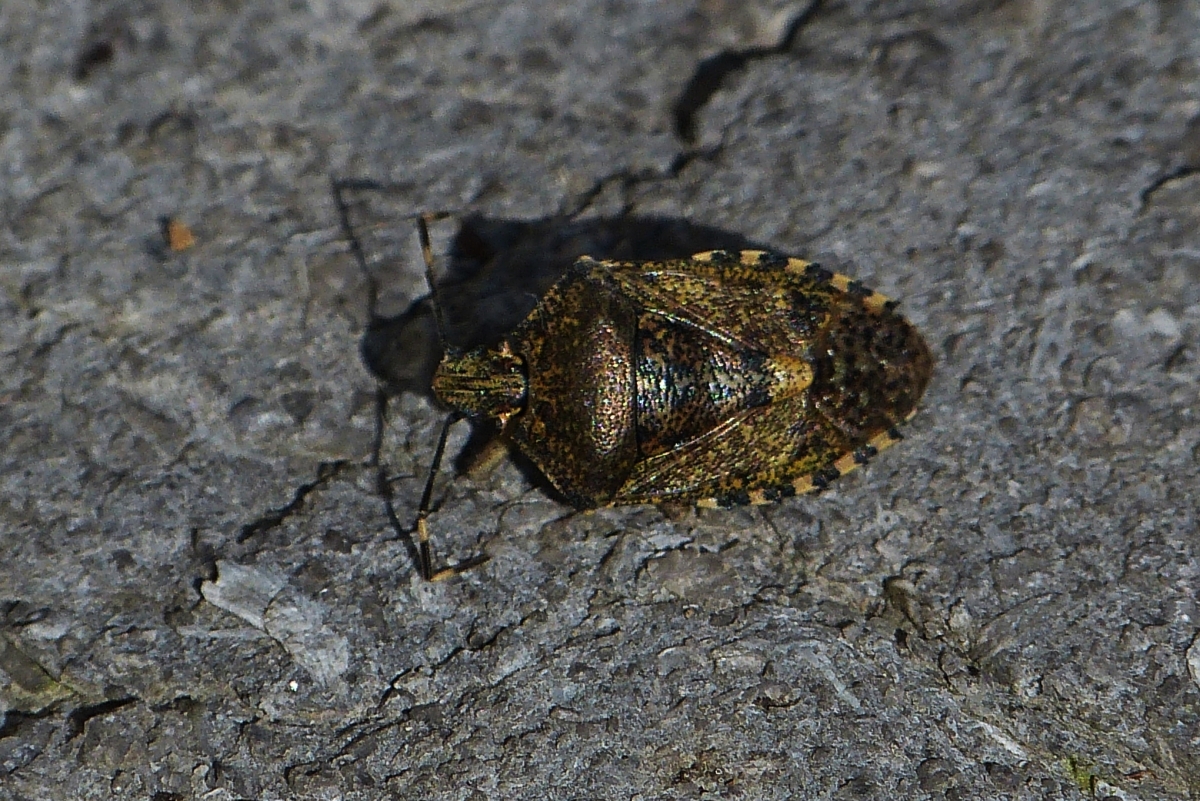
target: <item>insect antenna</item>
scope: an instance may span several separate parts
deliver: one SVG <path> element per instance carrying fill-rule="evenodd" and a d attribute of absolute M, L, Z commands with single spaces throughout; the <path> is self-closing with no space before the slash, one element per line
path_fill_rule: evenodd
<path fill-rule="evenodd" d="M 436 477 L 442 461 L 449 431 L 452 425 L 463 417 L 462 413 L 454 411 L 447 414 L 442 426 L 419 505 L 416 520 L 413 527 L 417 535 L 420 568 L 423 577 L 429 581 L 436 581 L 451 577 L 487 561 L 487 555 L 479 555 L 435 571 L 427 523 L 427 519 L 432 511 L 432 500 Z M 445 321 L 434 274 L 434 257 L 429 229 L 430 223 L 452 216 L 452 212 L 424 212 L 416 216 L 419 238 L 432 307 L 438 333 L 439 343 L 444 354 L 454 350 L 448 341 Z"/>
<path fill-rule="evenodd" d="M 427 212 L 417 215 L 418 233 L 425 269 L 426 280 L 430 293 L 430 298 L 441 347 L 444 352 L 450 349 L 442 306 L 434 274 L 434 256 L 429 229 L 430 223 L 450 216 L 451 212 Z"/>
<path fill-rule="evenodd" d="M 425 580 L 434 581 L 445 579 L 488 561 L 488 556 L 477 556 L 435 571 L 426 521 L 432 510 L 435 481 L 444 453 L 450 427 L 463 416 L 451 411 L 444 420 L 413 525 L 406 529 L 401 523 L 395 509 L 390 479 L 381 457 L 388 399 L 384 386 L 378 386 L 376 397 L 376 431 L 370 463 L 376 470 L 376 490 L 383 499 L 389 523 L 408 545 L 410 555 Z M 377 316 L 379 283 L 371 271 L 365 251 L 350 219 L 350 205 L 346 193 L 359 191 L 387 193 L 390 187 L 370 179 L 345 179 L 331 178 L 331 189 L 343 235 L 366 283 L 368 313 L 373 321 Z M 454 216 L 453 212 L 439 211 L 407 215 L 416 219 L 424 266 L 440 347 L 444 353 L 449 350 L 446 326 L 434 276 L 435 261 L 429 229 L 432 222 Z M 414 531 L 418 538 L 414 545 L 412 537 Z"/>

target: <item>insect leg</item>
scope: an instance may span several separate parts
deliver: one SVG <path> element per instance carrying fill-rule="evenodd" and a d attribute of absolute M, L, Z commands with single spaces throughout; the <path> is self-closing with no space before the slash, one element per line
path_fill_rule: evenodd
<path fill-rule="evenodd" d="M 421 574 L 427 581 L 440 581 L 458 574 L 486 562 L 489 557 L 485 555 L 479 555 L 455 564 L 434 570 L 432 549 L 427 524 L 427 520 L 432 510 L 432 497 L 436 476 L 442 460 L 450 427 L 461 417 L 454 413 L 447 415 L 441 430 L 420 503 L 414 528 L 417 534 L 417 542 Z"/>
<path fill-rule="evenodd" d="M 485 444 L 479 452 L 471 457 L 464 472 L 469 476 L 476 477 L 487 474 L 508 456 L 508 448 L 501 433 L 494 436 Z"/>
<path fill-rule="evenodd" d="M 423 578 L 430 581 L 443 580 L 488 561 L 486 554 L 435 570 L 427 520 L 431 513 L 434 484 L 443 457 L 450 426 L 463 415 L 455 413 L 448 415 L 442 427 L 420 502 L 415 523 L 407 530 L 399 522 L 393 501 L 390 482 L 381 458 L 382 440 L 388 396 L 382 386 L 377 394 L 376 415 L 376 434 L 371 461 L 377 472 L 376 480 L 377 490 L 383 499 L 391 525 L 405 540 Z M 388 193 L 397 189 L 370 179 L 347 179 L 331 178 L 331 188 L 342 231 L 367 285 L 369 315 L 375 320 L 379 284 L 370 270 L 365 251 L 351 221 L 349 193 L 356 192 Z M 456 216 L 456 212 L 436 211 L 403 216 L 417 221 L 426 278 L 430 291 L 440 342 L 445 348 L 445 327 L 434 278 L 435 261 L 429 229 L 432 222 Z M 412 536 L 415 531 L 417 540 L 414 545 Z"/>

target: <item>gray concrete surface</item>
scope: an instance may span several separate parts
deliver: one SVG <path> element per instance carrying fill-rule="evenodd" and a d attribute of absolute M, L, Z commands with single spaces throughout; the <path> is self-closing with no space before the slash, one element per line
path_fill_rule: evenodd
<path fill-rule="evenodd" d="M 0 799 L 149 799 L 1200 798 L 1200 575 L 1194 494 L 1200 469 L 1200 6 L 1187 1 L 727 2 L 196 2 L 0 4 L 0 706 Z M 519 312 L 578 250 L 633 254 L 743 240 L 831 260 L 902 302 L 938 355 L 937 375 L 905 442 L 822 496 L 727 513 L 634 508 L 573 515 L 516 463 L 442 483 L 432 529 L 447 559 L 486 551 L 492 561 L 452 582 L 425 585 L 383 511 L 370 462 L 376 382 L 357 352 L 368 322 L 367 286 L 341 240 L 328 188 L 331 174 L 392 181 L 395 193 L 354 205 L 381 287 L 377 314 L 397 315 L 425 290 L 406 212 L 452 207 L 476 214 L 469 230 L 439 227 L 439 248 L 455 239 L 456 329 Z M 383 448 L 401 519 L 412 517 L 441 415 L 421 393 L 401 393 L 390 405 Z M 385 354 L 390 369 L 413 372 L 429 354 L 418 324 Z M 160 216 L 186 221 L 198 245 L 174 254 L 160 240 Z"/>

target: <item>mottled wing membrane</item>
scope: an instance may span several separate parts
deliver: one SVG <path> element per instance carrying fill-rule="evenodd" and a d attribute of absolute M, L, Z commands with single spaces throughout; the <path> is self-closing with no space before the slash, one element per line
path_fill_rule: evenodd
<path fill-rule="evenodd" d="M 693 502 L 711 498 L 721 503 L 766 502 L 811 489 L 812 481 L 797 481 L 832 467 L 837 458 L 853 449 L 852 444 L 821 415 L 813 415 L 806 407 L 806 399 L 802 395 L 778 400 L 766 406 L 745 410 L 720 426 L 672 450 L 639 463 L 611 503 L 632 504 L 666 501 Z"/>
<path fill-rule="evenodd" d="M 808 262 L 763 254 L 762 262 L 711 261 L 700 258 L 711 254 L 699 254 L 695 259 L 659 262 L 589 262 L 591 278 L 613 286 L 641 307 L 676 322 L 692 325 L 729 344 L 767 354 L 794 353 L 810 343 L 836 289 L 807 275 Z"/>
<path fill-rule="evenodd" d="M 777 396 L 767 405 L 742 410 L 718 426 L 670 450 L 639 462 L 611 503 L 628 504 L 667 500 L 714 505 L 770 502 L 789 495 L 818 490 L 899 439 L 892 426 L 909 415 L 929 376 L 928 351 L 910 326 L 893 312 L 894 302 L 856 281 L 806 262 L 759 251 L 713 251 L 688 260 L 653 263 L 590 262 L 590 277 L 613 286 L 646 311 L 699 329 L 734 346 L 755 350 L 772 358 L 804 356 L 823 366 L 814 387 L 794 395 Z M 913 380 L 910 394 L 890 372 Z M 859 403 L 869 408 L 842 408 Z"/>

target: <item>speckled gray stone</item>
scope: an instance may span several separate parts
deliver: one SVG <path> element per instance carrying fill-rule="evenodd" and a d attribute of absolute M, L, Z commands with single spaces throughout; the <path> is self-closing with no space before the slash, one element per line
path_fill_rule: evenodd
<path fill-rule="evenodd" d="M 84 3 L 0 4 L 0 566 L 0 799 L 203 799 L 1200 798 L 1200 562 L 1195 494 L 1200 478 L 1200 6 L 1187 2 L 598 2 Z M 388 522 L 371 467 L 376 382 L 358 354 L 369 320 L 367 285 L 342 240 L 329 190 L 331 176 L 371 176 L 394 191 L 353 205 L 379 284 L 377 315 L 398 315 L 427 290 L 406 213 L 459 208 L 473 217 L 437 228 L 453 332 L 478 339 L 524 311 L 577 253 L 639 257 L 746 242 L 823 259 L 897 299 L 934 347 L 938 372 L 905 441 L 821 496 L 726 512 L 638 508 L 574 515 L 518 462 L 440 483 L 431 527 L 442 558 L 492 557 L 457 580 L 426 585 Z M 382 447 L 402 522 L 413 516 L 442 416 L 426 396 L 406 391 L 391 400 Z M 374 340 L 393 388 L 420 385 L 432 348 L 420 317 Z M 172 253 L 160 237 L 162 216 L 189 224 L 198 244 Z"/>

